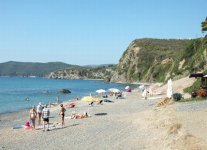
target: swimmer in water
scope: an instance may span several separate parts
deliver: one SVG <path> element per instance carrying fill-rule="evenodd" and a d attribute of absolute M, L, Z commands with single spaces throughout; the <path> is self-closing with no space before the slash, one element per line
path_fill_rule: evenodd
<path fill-rule="evenodd" d="M 26 96 L 25 101 L 29 101 L 29 97 L 27 97 Z"/>

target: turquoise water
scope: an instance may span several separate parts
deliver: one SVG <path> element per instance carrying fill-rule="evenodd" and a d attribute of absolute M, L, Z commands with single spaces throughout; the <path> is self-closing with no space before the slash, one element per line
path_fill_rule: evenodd
<path fill-rule="evenodd" d="M 89 95 L 90 93 L 95 94 L 96 90 L 101 88 L 106 90 L 110 88 L 114 88 L 123 89 L 126 85 L 122 84 L 110 83 L 108 84 L 101 81 L 93 80 L 57 80 L 41 78 L 31 78 L 11 77 L 0 77 L 0 113 L 4 113 L 13 112 L 28 108 L 32 106 L 37 105 L 40 101 L 43 105 L 49 102 L 56 102 L 57 100 L 58 95 L 60 100 L 60 101 L 76 99 L 77 96 L 81 97 L 82 96 Z M 64 88 L 69 89 L 73 93 L 69 94 L 60 94 L 58 91 Z"/>

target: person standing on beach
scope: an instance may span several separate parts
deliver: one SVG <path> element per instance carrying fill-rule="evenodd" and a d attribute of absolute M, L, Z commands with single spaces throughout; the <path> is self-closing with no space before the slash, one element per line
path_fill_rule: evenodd
<path fill-rule="evenodd" d="M 30 108 L 29 115 L 29 117 L 32 122 L 32 126 L 34 130 L 35 128 L 35 121 L 37 114 L 35 107 L 34 105 L 31 110 Z"/>
<path fill-rule="evenodd" d="M 57 104 L 61 103 L 60 102 L 60 99 L 58 95 L 57 97 Z"/>
<path fill-rule="evenodd" d="M 45 124 L 47 123 L 48 128 L 47 131 L 49 131 L 49 121 L 50 111 L 47 107 L 47 105 L 46 105 L 43 110 L 42 113 L 43 122 L 44 132 L 45 130 Z"/>
<path fill-rule="evenodd" d="M 40 101 L 37 107 L 38 121 L 38 125 L 40 125 L 42 116 L 42 112 L 43 108 L 41 104 L 41 103 Z"/>
<path fill-rule="evenodd" d="M 142 94 L 142 98 L 143 96 L 145 100 L 147 100 L 148 94 L 147 88 L 145 88 Z"/>
<path fill-rule="evenodd" d="M 61 115 L 62 125 L 62 127 L 65 126 L 64 120 L 65 114 L 66 109 L 64 108 L 63 104 L 60 104 L 61 109 L 59 115 Z"/>

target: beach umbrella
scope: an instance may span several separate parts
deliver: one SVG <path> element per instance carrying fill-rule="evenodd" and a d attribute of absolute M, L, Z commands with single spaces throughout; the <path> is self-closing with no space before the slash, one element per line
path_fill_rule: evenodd
<path fill-rule="evenodd" d="M 140 85 L 139 88 L 140 89 L 144 89 L 146 87 L 144 85 Z"/>
<path fill-rule="evenodd" d="M 119 93 L 121 91 L 118 89 L 114 89 L 114 93 Z"/>
<path fill-rule="evenodd" d="M 96 102 L 100 101 L 100 98 L 90 96 L 86 96 L 82 98 L 82 101 L 89 102 Z"/>
<path fill-rule="evenodd" d="M 101 93 L 105 93 L 107 92 L 103 89 L 98 89 L 100 90 L 96 90 L 96 93 L 101 94 Z"/>
<path fill-rule="evenodd" d="M 130 89 L 130 86 L 126 86 L 125 89 L 126 90 Z"/>
<path fill-rule="evenodd" d="M 107 90 L 114 93 L 119 93 L 120 91 L 120 90 L 115 88 L 111 88 Z"/>
<path fill-rule="evenodd" d="M 100 102 L 102 100 L 99 98 L 90 96 L 86 96 L 84 97 L 80 100 L 91 103 L 93 102 Z M 88 109 L 88 114 L 89 112 L 89 107 Z M 93 104 L 91 104 L 91 105 L 92 105 Z"/>
<path fill-rule="evenodd" d="M 172 81 L 170 78 L 167 83 L 167 97 L 170 98 L 171 98 L 173 94 Z"/>
<path fill-rule="evenodd" d="M 131 87 L 130 86 L 126 86 L 125 89 L 127 92 L 131 92 Z"/>

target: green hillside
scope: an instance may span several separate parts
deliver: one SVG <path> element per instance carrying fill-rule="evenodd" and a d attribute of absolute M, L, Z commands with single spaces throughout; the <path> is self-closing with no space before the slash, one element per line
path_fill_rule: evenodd
<path fill-rule="evenodd" d="M 206 63 L 207 65 L 207 59 L 206 50 L 207 46 L 206 42 L 206 38 L 198 38 L 200 39 L 185 40 L 187 39 L 180 40 L 182 39 L 140 39 L 134 40 L 123 54 L 120 60 L 115 73 L 111 80 L 115 82 L 120 81 L 130 82 L 145 81 L 149 82 L 150 81 L 162 82 L 167 80 L 169 78 L 174 78 L 174 79 L 189 75 L 190 73 L 195 72 L 203 71 L 207 68 Z"/>
<path fill-rule="evenodd" d="M 69 65 L 61 62 L 57 62 L 39 63 L 23 62 L 19 62 L 11 61 L 10 62 L 0 63 L 0 76 L 37 76 L 42 77 L 48 74 L 52 71 L 65 68 L 72 65 Z"/>
<path fill-rule="evenodd" d="M 64 69 L 55 71 L 50 73 L 49 76 L 49 78 L 58 79 L 103 79 L 107 81 L 110 81 L 111 78 L 114 73 L 116 66 L 117 65 L 102 65 L 98 66 L 90 66 L 84 67 L 79 66 L 73 67 L 75 66 L 68 67 Z"/>

